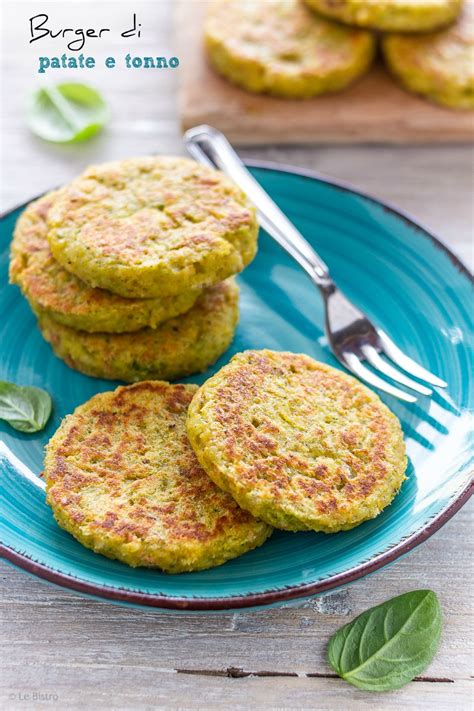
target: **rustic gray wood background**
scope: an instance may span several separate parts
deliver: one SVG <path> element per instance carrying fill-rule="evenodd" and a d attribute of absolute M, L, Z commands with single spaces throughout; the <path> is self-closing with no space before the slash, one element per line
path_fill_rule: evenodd
<path fill-rule="evenodd" d="M 354 709 L 467 709 L 472 707 L 472 506 L 467 506 L 435 536 L 403 560 L 342 590 L 329 593 L 299 607 L 203 616 L 126 609 L 90 599 L 50 586 L 3 563 L 0 568 L 2 583 L 1 607 L 2 655 L 0 707 L 7 709 L 217 709 L 339 709 L 349 705 Z M 54 72 L 42 77 L 36 71 L 38 55 L 59 55 L 65 50 L 62 40 L 28 43 L 28 18 L 40 12 L 48 13 L 51 27 L 114 27 L 106 42 L 90 39 L 83 51 L 101 61 L 111 54 L 120 59 L 129 51 L 133 54 L 174 55 L 170 1 L 33 2 L 3 1 L 2 204 L 4 210 L 72 177 L 88 162 L 154 152 L 182 153 L 175 97 L 179 71 L 128 70 L 118 71 L 99 69 L 76 76 L 101 88 L 112 108 L 112 118 L 106 132 L 83 146 L 55 147 L 33 137 L 24 124 L 27 94 L 42 81 L 76 78 L 74 73 Z M 350 182 L 401 207 L 438 234 L 466 261 L 472 260 L 472 149 L 467 146 L 406 147 L 370 146 L 325 146 L 297 148 L 269 147 L 242 149 L 244 156 L 271 159 L 311 168 Z M 440 595 L 446 621 L 441 651 L 423 677 L 397 692 L 376 696 L 358 691 L 333 676 L 325 660 L 325 642 L 338 627 L 368 607 L 397 594 L 419 587 L 430 587 Z M 117 35 L 129 26 L 134 10 L 143 26 L 141 40 L 124 40 Z"/>

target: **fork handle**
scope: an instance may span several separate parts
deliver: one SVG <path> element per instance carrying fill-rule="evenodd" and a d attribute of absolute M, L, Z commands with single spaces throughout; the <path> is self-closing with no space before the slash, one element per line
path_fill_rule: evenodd
<path fill-rule="evenodd" d="M 202 125 L 190 129 L 184 135 L 184 142 L 190 155 L 201 163 L 222 170 L 243 190 L 256 207 L 259 223 L 272 238 L 295 259 L 308 274 L 314 283 L 326 294 L 334 288 L 328 267 L 306 240 L 249 172 L 225 136 L 212 126 Z"/>

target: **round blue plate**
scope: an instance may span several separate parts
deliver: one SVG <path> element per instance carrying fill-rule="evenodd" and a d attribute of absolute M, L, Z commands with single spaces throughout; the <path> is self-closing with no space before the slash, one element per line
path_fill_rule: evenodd
<path fill-rule="evenodd" d="M 410 461 L 407 480 L 394 501 L 379 517 L 352 530 L 333 535 L 277 532 L 259 549 L 208 571 L 172 576 L 154 570 L 133 569 L 85 549 L 55 523 L 37 478 L 42 468 L 43 448 L 65 415 L 96 393 L 114 388 L 116 384 L 80 375 L 56 358 L 41 337 L 31 311 L 16 287 L 7 285 L 8 246 L 20 208 L 5 215 L 1 222 L 0 379 L 42 387 L 54 395 L 54 413 L 45 431 L 35 435 L 22 435 L 1 422 L 0 473 L 4 519 L 2 534 L 4 556 L 13 563 L 49 581 L 86 593 L 115 601 L 164 609 L 213 610 L 260 606 L 310 596 L 354 580 L 396 559 L 430 536 L 469 499 L 470 415 L 474 396 L 471 322 L 468 310 L 473 288 L 468 272 L 440 242 L 404 215 L 376 200 L 312 174 L 267 164 L 253 164 L 252 172 L 330 266 L 335 280 L 408 354 L 448 382 L 448 389 L 409 406 L 382 396 L 402 421 Z M 328 349 L 323 330 L 323 310 L 320 295 L 296 264 L 263 232 L 257 257 L 239 278 L 241 289 L 241 320 L 233 346 L 210 371 L 192 381 L 203 382 L 235 353 L 252 347 L 303 352 L 339 368 Z"/>

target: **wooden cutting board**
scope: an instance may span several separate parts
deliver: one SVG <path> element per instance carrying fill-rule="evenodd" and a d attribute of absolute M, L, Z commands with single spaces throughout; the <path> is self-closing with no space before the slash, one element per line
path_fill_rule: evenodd
<path fill-rule="evenodd" d="M 179 110 L 183 130 L 205 122 L 220 129 L 235 143 L 247 144 L 329 142 L 365 143 L 372 142 L 409 143 L 459 142 L 472 141 L 474 137 L 474 111 L 455 111 L 436 106 L 399 88 L 381 65 L 376 65 L 367 75 L 350 88 L 338 94 L 323 96 L 304 101 L 286 100 L 247 93 L 216 75 L 206 60 L 202 40 L 206 0 L 177 0 L 176 26 L 180 64 Z"/>

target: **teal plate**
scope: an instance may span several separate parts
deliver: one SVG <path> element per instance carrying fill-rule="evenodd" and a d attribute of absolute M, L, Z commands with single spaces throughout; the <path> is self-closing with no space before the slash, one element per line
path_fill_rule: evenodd
<path fill-rule="evenodd" d="M 1 379 L 44 388 L 54 395 L 54 414 L 44 432 L 26 436 L 1 423 L 0 475 L 3 504 L 2 542 L 4 558 L 37 576 L 83 593 L 133 605 L 147 605 L 162 609 L 221 610 L 275 604 L 312 595 L 346 584 L 398 558 L 435 532 L 467 501 L 471 492 L 468 476 L 472 446 L 469 417 L 474 400 L 472 330 L 468 309 L 472 295 L 472 282 L 466 269 L 440 242 L 404 215 L 372 198 L 318 176 L 268 164 L 253 164 L 253 173 L 331 267 L 335 280 L 408 354 L 449 382 L 448 389 L 409 406 L 382 396 L 402 421 L 410 461 L 407 480 L 392 504 L 380 516 L 352 530 L 333 535 L 277 532 L 260 548 L 222 566 L 207 571 L 171 576 L 149 569 L 133 569 L 85 549 L 55 524 L 38 479 L 42 467 L 43 447 L 67 413 L 99 391 L 112 389 L 116 384 L 77 374 L 55 357 L 37 329 L 33 315 L 16 287 L 7 285 L 8 246 L 19 208 L 2 218 L 0 327 Z M 241 322 L 232 348 L 210 371 L 192 381 L 201 383 L 237 352 L 251 347 L 303 352 L 339 368 L 328 349 L 323 330 L 323 308 L 319 294 L 295 263 L 263 232 L 258 256 L 241 276 Z"/>

